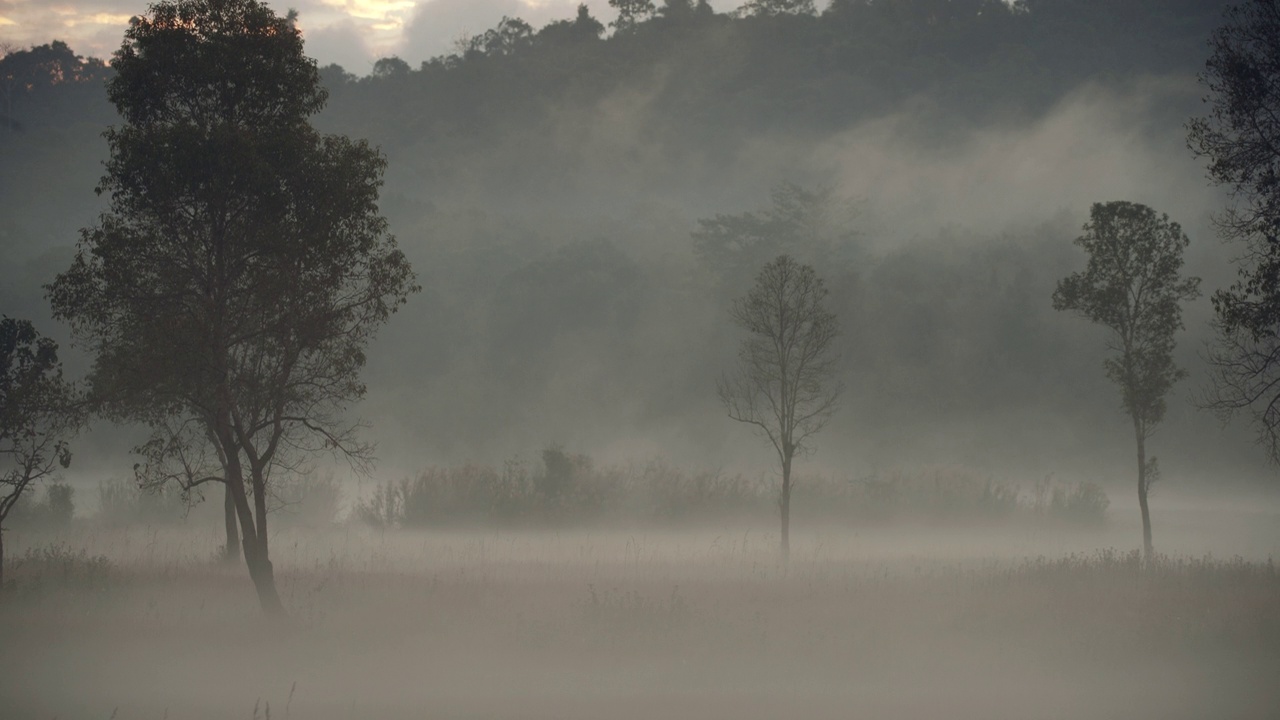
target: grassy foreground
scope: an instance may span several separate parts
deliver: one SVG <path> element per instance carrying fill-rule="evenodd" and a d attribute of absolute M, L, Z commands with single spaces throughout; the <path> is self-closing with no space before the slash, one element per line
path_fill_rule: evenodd
<path fill-rule="evenodd" d="M 323 533 L 292 530 L 272 538 L 282 592 L 293 616 L 284 627 L 262 621 L 244 569 L 211 562 L 216 535 L 171 529 L 95 531 L 49 546 L 42 537 L 23 537 L 29 550 L 15 550 L 0 611 L 0 703 L 6 718 L 280 718 L 826 718 L 1268 718 L 1280 705 L 1280 572 L 1271 561 L 1172 557 L 1143 568 L 1134 554 L 1109 550 L 1041 555 L 1027 543 L 1005 552 L 956 533 L 897 527 L 859 535 L 845 530 L 800 535 L 788 567 L 775 560 L 776 535 L 750 528 L 689 531 L 380 533 L 346 527 Z M 1038 538 L 1041 547 L 1062 548 L 1081 540 Z"/>

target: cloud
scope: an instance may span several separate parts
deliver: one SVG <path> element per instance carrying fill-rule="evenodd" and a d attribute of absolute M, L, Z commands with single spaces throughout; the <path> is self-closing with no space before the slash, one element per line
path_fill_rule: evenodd
<path fill-rule="evenodd" d="M 365 43 L 365 39 L 359 26 L 351 19 L 344 19 L 311 31 L 303 21 L 305 49 L 307 55 L 316 58 L 321 66 L 336 62 L 349 72 L 359 75 L 367 75 L 371 70 L 374 55 Z"/>

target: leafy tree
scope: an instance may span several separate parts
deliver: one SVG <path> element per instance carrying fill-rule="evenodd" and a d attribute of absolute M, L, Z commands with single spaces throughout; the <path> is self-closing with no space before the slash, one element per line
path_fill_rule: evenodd
<path fill-rule="evenodd" d="M 107 73 L 106 65 L 99 59 L 78 57 L 64 41 L 53 41 L 52 43 L 20 50 L 9 44 L 0 43 L 0 102 L 2 106 L 0 113 L 0 124 L 14 130 L 24 129 L 15 116 L 14 107 L 16 102 L 56 86 L 84 84 L 101 80 Z"/>
<path fill-rule="evenodd" d="M 1148 491 L 1158 475 L 1156 458 L 1146 456 L 1146 443 L 1165 414 L 1167 391 L 1187 374 L 1173 362 L 1174 335 L 1182 326 L 1180 303 L 1199 297 L 1199 278 L 1180 276 L 1184 248 L 1190 243 L 1179 224 L 1141 204 L 1120 201 L 1093 204 L 1089 221 L 1075 242 L 1089 254 L 1086 269 L 1060 280 L 1052 298 L 1054 309 L 1073 312 L 1111 330 L 1107 347 L 1116 354 L 1103 360 L 1107 376 L 1121 388 L 1122 405 L 1132 421 L 1137 450 L 1139 501 L 1143 526 L 1144 554 L 1149 560 L 1153 553 Z"/>
<path fill-rule="evenodd" d="M 59 466 L 68 467 L 71 457 L 67 441 L 80 425 L 80 414 L 71 385 L 63 380 L 55 342 L 39 335 L 30 322 L 4 317 L 0 319 L 0 588 L 3 583 L 3 526 L 10 513 L 23 499 L 25 493 L 36 484 L 54 474 Z M 70 487 L 62 486 L 65 490 L 51 494 L 49 505 L 70 507 Z"/>
<path fill-rule="evenodd" d="M 544 44 L 571 44 L 599 40 L 605 31 L 605 26 L 590 14 L 590 10 L 586 4 L 578 4 L 576 17 L 572 20 L 560 20 L 549 23 L 536 33 L 538 42 Z"/>
<path fill-rule="evenodd" d="M 764 210 L 699 220 L 699 229 L 693 233 L 695 255 L 720 279 L 723 285 L 734 286 L 750 277 L 765 263 L 780 254 L 790 254 L 827 267 L 853 251 L 853 242 L 857 234 L 852 228 L 852 212 L 828 189 L 811 190 L 791 183 L 784 183 L 771 190 L 771 206 Z"/>
<path fill-rule="evenodd" d="M 314 61 L 303 55 L 302 37 L 292 14 L 281 19 L 258 0 L 179 0 L 156 3 L 127 30 L 107 92 L 124 120 L 106 133 L 111 155 L 99 188 L 111 201 L 96 225 L 83 231 L 74 263 L 48 287 L 56 317 L 67 320 L 94 357 L 91 388 L 105 415 L 147 423 L 155 431 L 150 445 L 182 451 L 203 442 L 213 449 L 238 522 L 244 557 L 264 611 L 282 613 L 268 547 L 267 505 L 270 475 L 285 457 L 331 450 L 360 465 L 370 459 L 370 447 L 360 442 L 343 411 L 366 391 L 359 378 L 369 340 L 415 288 L 412 272 L 376 206 L 386 159 L 365 143 L 315 132 L 308 120 L 326 101 Z"/>
<path fill-rule="evenodd" d="M 1215 371 L 1206 404 L 1227 419 L 1239 412 L 1251 413 L 1260 440 L 1273 462 L 1280 462 L 1280 324 L 1280 122 L 1280 6 L 1272 0 L 1250 0 L 1227 10 L 1224 24 L 1213 33 L 1210 42 L 1212 53 L 1200 78 L 1208 89 L 1209 114 L 1190 121 L 1188 144 L 1197 155 L 1208 160 L 1209 178 L 1229 191 L 1233 203 L 1214 220 L 1224 236 L 1244 243 L 1247 249 L 1241 258 L 1237 282 L 1213 295 L 1218 339 L 1207 356 Z"/>
<path fill-rule="evenodd" d="M 813 0 L 748 0 L 740 9 L 741 14 L 755 16 L 796 15 L 816 15 L 816 8 Z"/>
<path fill-rule="evenodd" d="M 626 32 L 634 30 L 636 26 L 653 17 L 656 13 L 656 9 L 652 0 L 609 0 L 609 5 L 616 10 L 618 14 L 616 20 L 609 25 L 619 32 Z"/>
<path fill-rule="evenodd" d="M 792 463 L 797 454 L 810 450 L 809 439 L 825 426 L 835 409 L 842 386 L 833 378 L 838 359 L 832 352 L 832 343 L 837 335 L 837 317 L 823 306 L 828 290 L 811 266 L 799 264 L 788 255 L 781 255 L 763 267 L 752 290 L 732 306 L 731 317 L 738 326 L 749 333 L 739 349 L 737 372 L 720 380 L 717 392 L 730 418 L 756 427 L 772 444 L 781 466 L 782 482 L 779 503 L 781 518 L 781 549 L 784 559 L 789 557 L 790 504 L 792 485 Z"/>
<path fill-rule="evenodd" d="M 397 56 L 392 56 L 377 60 L 373 66 L 371 76 L 377 79 L 402 80 L 408 78 L 411 69 L 408 63 Z"/>

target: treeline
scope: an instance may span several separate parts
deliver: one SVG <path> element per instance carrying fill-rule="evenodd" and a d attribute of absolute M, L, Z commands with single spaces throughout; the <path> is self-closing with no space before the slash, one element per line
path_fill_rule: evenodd
<path fill-rule="evenodd" d="M 699 465 L 691 453 L 704 450 L 719 462 L 742 446 L 714 403 L 714 376 L 732 360 L 734 337 L 723 311 L 772 251 L 785 250 L 820 267 L 841 322 L 842 375 L 848 407 L 824 437 L 821 458 L 835 465 L 850 460 L 894 467 L 904 458 L 985 468 L 1018 454 L 1039 478 L 1105 444 L 1111 430 L 1094 419 L 1115 409 L 1115 394 L 1098 372 L 1098 337 L 1087 326 L 1056 317 L 1048 300 L 1057 279 L 1080 261 L 1070 244 L 1088 210 L 1049 202 L 1028 211 L 1036 222 L 971 230 L 940 212 L 931 229 L 904 231 L 897 216 L 846 193 L 837 178 L 813 169 L 813 154 L 835 135 L 865 136 L 865 125 L 885 119 L 926 156 L 955 156 L 977 130 L 997 132 L 1031 126 L 1085 84 L 1123 92 L 1147 77 L 1173 78 L 1171 89 L 1134 121 L 1132 143 L 1180 128 L 1199 106 L 1195 81 L 1225 0 L 835 0 L 821 13 L 774 13 L 764 1 L 739 14 L 716 13 L 703 3 L 667 1 L 612 29 L 586 11 L 538 29 L 513 18 L 461 43 L 455 52 L 421 62 L 385 57 L 363 78 L 331 65 L 320 70 L 330 98 L 316 122 L 323 130 L 371 139 L 390 159 L 380 203 L 425 288 L 370 353 L 368 414 L 375 417 L 382 456 L 398 465 L 508 456 L 555 441 L 591 451 L 637 437 L 639 457 L 668 454 L 681 465 Z M 0 303 L 16 315 L 46 320 L 43 285 L 68 264 L 73 244 L 102 206 L 93 193 L 106 151 L 99 133 L 116 120 L 100 84 L 109 67 L 57 43 L 0 59 L 0 79 L 48 66 L 31 59 L 56 55 L 61 81 L 10 83 L 13 126 L 0 139 Z M 1211 419 L 1174 412 L 1168 441 L 1196 472 L 1239 460 L 1238 445 L 1223 445 Z M 792 245 L 774 220 L 791 212 L 768 195 L 788 182 L 816 201 L 793 217 L 823 226 L 817 245 Z M 716 232 L 750 231 L 756 220 L 770 236 L 750 253 L 716 252 Z M 1193 371 L 1206 311 L 1189 315 L 1184 361 Z M 1176 205 L 1151 201 L 1191 227 Z M 1127 462 L 1127 447 L 1117 444 L 1115 458 Z M 1213 239 L 1193 233 L 1194 248 Z"/>

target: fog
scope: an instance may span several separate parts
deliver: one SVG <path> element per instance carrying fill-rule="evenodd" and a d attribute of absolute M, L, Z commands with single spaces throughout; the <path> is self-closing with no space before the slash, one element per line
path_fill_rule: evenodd
<path fill-rule="evenodd" d="M 1279 708 L 1280 487 L 1246 414 L 1226 422 L 1200 407 L 1210 384 L 1211 294 L 1236 280 L 1239 247 L 1221 242 L 1213 220 L 1229 201 L 1187 149 L 1187 120 L 1202 111 L 1204 44 L 1225 3 L 1023 3 L 818 2 L 817 17 L 730 17 L 733 2 L 663 12 L 630 34 L 572 23 L 576 3 L 436 0 L 381 9 L 354 2 L 301 6 L 304 35 L 330 95 L 315 127 L 371 141 L 388 159 L 378 205 L 422 286 L 367 347 L 364 398 L 343 410 L 377 455 L 367 468 L 321 452 L 274 472 L 268 495 L 270 556 L 287 617 L 264 618 L 242 557 L 226 563 L 222 486 L 144 493 L 133 481 L 148 428 L 96 418 L 72 440 L 72 463 L 55 478 L 75 491 L 65 503 L 46 487 L 29 494 L 6 523 L 0 605 L 0 716 L 18 718 L 781 717 L 1268 718 Z M 1096 202 L 1142 202 L 1180 224 L 1190 239 L 1184 272 L 1202 278 L 1203 296 L 1185 305 L 1174 361 L 1186 370 L 1146 451 L 1160 460 L 1150 505 L 1157 556 L 1143 561 L 1132 423 L 1104 369 L 1106 330 L 1051 306 L 1055 286 L 1087 261 L 1075 240 Z M 93 192 L 108 151 L 101 131 L 119 120 L 97 81 L 32 88 L 11 113 L 22 129 L 0 134 L 0 308 L 58 341 L 67 377 L 79 380 L 92 370 L 91 347 L 52 317 L 45 286 L 70 265 L 79 235 L 108 205 Z M 795 462 L 789 561 L 779 554 L 780 462 L 768 439 L 726 416 L 716 383 L 734 368 L 743 336 L 729 310 L 780 251 L 816 268 L 839 326 L 832 380 L 843 387 L 836 413 Z M 718 221 L 756 221 L 799 196 L 804 233 L 718 247 L 706 237 Z M 398 40 L 368 31 L 374 9 L 405 21 Z M 524 18 L 531 28 L 487 45 L 503 16 Z M 603 26 L 616 15 L 603 0 L 586 5 Z M 375 54 L 396 55 L 405 63 L 373 66 Z"/>

